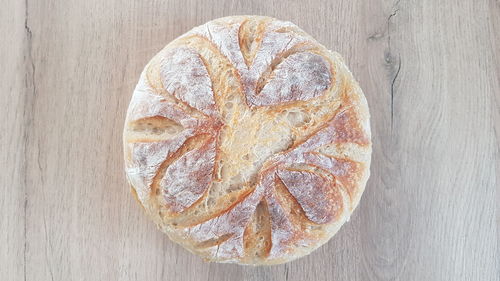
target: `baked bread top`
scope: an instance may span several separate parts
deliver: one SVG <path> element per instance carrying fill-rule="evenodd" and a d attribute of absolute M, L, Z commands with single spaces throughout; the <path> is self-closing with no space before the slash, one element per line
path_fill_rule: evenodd
<path fill-rule="evenodd" d="M 358 203 L 369 175 L 371 148 L 368 106 L 362 92 L 338 54 L 328 50 L 292 23 L 261 16 L 233 16 L 214 20 L 195 28 L 171 42 L 152 59 L 143 71 L 130 103 L 124 127 L 124 146 L 126 173 L 134 194 L 152 220 L 174 241 L 209 261 L 249 264 L 271 264 L 282 263 L 308 254 L 331 238 L 348 218 Z"/>

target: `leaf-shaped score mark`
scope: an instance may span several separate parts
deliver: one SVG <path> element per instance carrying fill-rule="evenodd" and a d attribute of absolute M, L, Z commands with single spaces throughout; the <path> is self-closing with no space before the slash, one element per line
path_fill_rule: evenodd
<path fill-rule="evenodd" d="M 304 211 L 305 215 L 313 222 L 319 224 L 327 223 L 333 220 L 341 208 L 338 204 L 342 202 L 341 196 L 336 188 L 330 180 L 312 172 L 303 170 L 298 170 L 281 169 L 276 172 L 277 174 L 290 193 L 294 196 Z"/>
<path fill-rule="evenodd" d="M 257 90 L 256 95 L 251 98 L 253 104 L 259 106 L 267 106 L 280 104 L 295 101 L 305 101 L 321 95 L 329 87 L 331 80 L 330 72 L 328 64 L 324 58 L 319 55 L 307 52 L 302 52 L 293 54 L 286 58 L 266 77 L 261 77 Z"/>
<path fill-rule="evenodd" d="M 164 177 L 161 179 L 160 184 L 165 204 L 173 212 L 180 212 L 194 203 L 200 198 L 211 183 L 215 160 L 215 140 L 209 139 L 199 147 L 195 148 L 181 156 L 166 169 Z"/>
<path fill-rule="evenodd" d="M 208 115 L 214 115 L 216 111 L 211 81 L 206 68 L 198 53 L 190 48 L 181 47 L 176 48 L 165 54 L 162 62 L 160 71 L 164 87 L 166 91 L 172 94 L 177 98 L 191 106 Z"/>

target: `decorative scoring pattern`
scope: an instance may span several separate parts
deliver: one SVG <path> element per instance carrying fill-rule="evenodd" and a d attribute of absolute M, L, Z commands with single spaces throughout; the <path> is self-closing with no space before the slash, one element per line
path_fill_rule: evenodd
<path fill-rule="evenodd" d="M 293 24 L 266 18 L 251 19 L 238 17 L 217 20 L 195 28 L 170 44 L 147 66 L 160 77 L 157 83 L 150 81 L 143 75 L 134 93 L 127 117 L 125 138 L 127 175 L 146 211 L 155 216 L 158 224 L 177 241 L 208 259 L 227 262 L 260 263 L 265 260 L 283 261 L 308 253 L 304 248 L 314 248 L 328 240 L 335 225 L 341 225 L 357 204 L 366 180 L 369 161 L 350 156 L 350 150 L 340 150 L 347 145 L 353 146 L 369 157 L 371 143 L 367 117 L 361 114 L 364 104 L 359 89 L 350 85 L 352 79 L 337 70 L 341 62 L 334 60 L 329 52 Z M 242 190 L 224 192 L 238 195 L 231 204 L 212 214 L 205 209 L 216 208 L 208 199 L 218 181 L 223 186 L 230 179 L 220 174 L 224 166 L 225 153 L 221 147 L 236 121 L 228 120 L 238 115 L 239 120 L 246 120 L 242 115 L 249 115 L 256 120 L 261 116 L 275 116 L 275 128 L 294 127 L 287 131 L 292 142 L 278 152 L 271 152 L 258 164 L 259 169 L 252 179 L 246 178 Z M 215 63 L 229 62 L 228 75 L 237 77 L 238 87 L 218 88 L 214 71 Z M 284 115 L 303 111 L 308 106 L 316 106 L 318 114 L 309 114 L 298 121 L 286 123 Z M 228 98 L 235 95 L 241 98 L 239 107 L 227 108 L 232 101 Z M 192 224 L 186 218 L 194 215 L 204 213 Z M 208 56 L 206 50 L 211 48 L 217 51 Z M 168 133 L 175 126 L 182 129 Z M 143 127 L 133 126 L 140 121 Z"/>

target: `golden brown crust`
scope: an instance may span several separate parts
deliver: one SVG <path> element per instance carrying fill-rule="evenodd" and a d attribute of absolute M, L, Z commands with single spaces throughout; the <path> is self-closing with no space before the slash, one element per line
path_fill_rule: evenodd
<path fill-rule="evenodd" d="M 126 171 L 136 197 L 158 226 L 174 241 L 209 261 L 228 262 L 257 265 L 282 263 L 308 254 L 331 238 L 350 215 L 358 203 L 369 175 L 371 148 L 368 107 L 362 92 L 338 54 L 329 51 L 293 24 L 265 17 L 251 16 L 238 16 L 218 19 L 196 28 L 170 43 L 151 60 L 144 70 L 129 107 L 124 132 L 124 140 Z"/>

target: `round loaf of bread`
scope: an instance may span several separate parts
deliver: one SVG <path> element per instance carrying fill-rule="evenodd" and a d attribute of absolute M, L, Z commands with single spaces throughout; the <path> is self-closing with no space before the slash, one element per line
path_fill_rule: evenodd
<path fill-rule="evenodd" d="M 133 192 L 153 221 L 174 241 L 208 261 L 261 265 L 283 263 L 308 254 L 331 238 L 348 219 L 359 201 L 369 175 L 371 145 L 368 106 L 361 90 L 339 55 L 327 49 L 292 23 L 261 16 L 233 16 L 214 20 L 195 28 L 171 42 L 152 59 L 143 71 L 130 103 L 124 127 L 124 148 L 126 173 Z"/>

